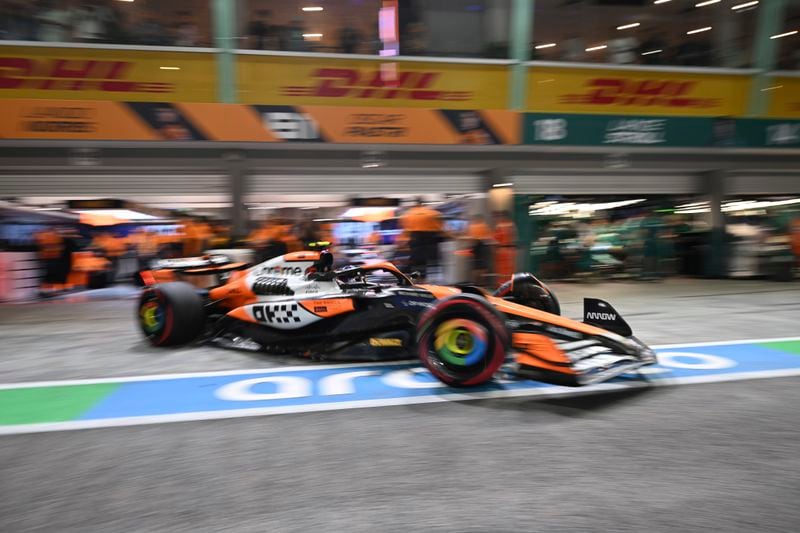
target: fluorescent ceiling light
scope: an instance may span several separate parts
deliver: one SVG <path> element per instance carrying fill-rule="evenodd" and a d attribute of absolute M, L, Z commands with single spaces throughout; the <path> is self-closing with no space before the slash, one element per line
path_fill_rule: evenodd
<path fill-rule="evenodd" d="M 598 46 L 590 47 L 585 49 L 586 53 L 587 52 L 595 51 L 605 49 L 607 48 L 607 45 L 600 45 Z"/>
<path fill-rule="evenodd" d="M 538 215 L 564 215 L 575 212 L 580 213 L 587 213 L 602 210 L 612 209 L 637 204 L 647 200 L 640 197 L 640 199 L 624 200 L 620 201 L 591 204 L 585 203 L 578 204 L 573 202 L 555 203 L 538 208 L 535 206 L 546 204 L 545 202 L 534 204 L 534 209 L 529 210 L 529 214 Z"/>
<path fill-rule="evenodd" d="M 790 205 L 800 203 L 800 198 L 792 198 L 792 199 L 769 201 L 746 200 L 731 202 L 722 205 L 721 210 L 724 212 L 740 211 L 754 209 L 762 209 L 779 206 Z"/>
<path fill-rule="evenodd" d="M 174 66 L 160 66 L 159 68 L 162 70 L 180 70 L 180 67 Z"/>
<path fill-rule="evenodd" d="M 672 1 L 670 0 L 655 0 L 654 5 L 662 4 Z"/>
<path fill-rule="evenodd" d="M 385 215 L 390 216 L 394 213 L 396 208 L 392 207 L 351 207 L 344 212 L 341 216 L 343 218 L 353 218 L 373 215 Z"/>
<path fill-rule="evenodd" d="M 658 50 L 653 50 L 641 53 L 642 56 L 650 55 L 663 52 L 663 50 L 661 49 L 656 49 Z"/>
<path fill-rule="evenodd" d="M 497 183 L 492 185 L 494 189 L 495 188 L 508 187 L 511 187 L 515 184 L 512 182 L 506 182 L 504 183 Z"/>
<path fill-rule="evenodd" d="M 635 28 L 640 26 L 641 24 L 637 22 L 636 23 L 632 23 L 623 25 L 616 27 L 617 30 L 622 30 Z"/>
<path fill-rule="evenodd" d="M 744 9 L 746 8 L 755 6 L 759 4 L 759 0 L 755 0 L 753 1 L 747 2 L 740 4 L 735 5 L 730 8 L 733 10 L 737 10 Z"/>
<path fill-rule="evenodd" d="M 708 27 L 704 27 L 692 30 L 686 32 L 687 35 L 690 35 L 699 33 L 711 30 L 713 26 L 706 26 Z"/>
<path fill-rule="evenodd" d="M 722 0 L 706 0 L 695 4 L 695 7 L 702 7 L 718 3 Z"/>
<path fill-rule="evenodd" d="M 311 6 L 309 7 L 304 7 L 303 6 L 302 11 L 307 12 L 319 12 L 324 10 L 324 8 L 320 6 Z"/>
<path fill-rule="evenodd" d="M 301 35 L 305 38 L 319 38 L 323 37 L 323 34 L 321 33 L 305 33 Z"/>
<path fill-rule="evenodd" d="M 555 43 L 548 43 L 546 44 L 537 45 L 536 44 L 535 49 L 542 49 L 551 48 L 557 46 L 557 44 Z"/>
<path fill-rule="evenodd" d="M 788 32 L 771 36 L 770 39 L 776 39 L 794 35 L 798 34 L 798 30 Z"/>
<path fill-rule="evenodd" d="M 89 214 L 114 217 L 119 219 L 136 220 L 149 220 L 158 218 L 158 217 L 137 211 L 126 209 L 89 209 L 87 210 L 75 210 L 75 212 L 83 214 Z"/>
<path fill-rule="evenodd" d="M 761 89 L 760 91 L 763 92 L 779 89 L 783 87 L 783 85 L 776 85 L 778 86 L 773 86 Z"/>
<path fill-rule="evenodd" d="M 792 199 L 770 201 L 750 200 L 736 200 L 723 203 L 721 207 L 721 211 L 726 212 L 732 212 L 754 210 L 780 206 L 791 205 L 800 203 L 800 198 L 790 198 Z M 710 208 L 702 203 L 695 204 L 686 204 L 682 206 L 677 206 L 675 214 L 693 214 L 706 213 L 710 212 Z"/>
<path fill-rule="evenodd" d="M 694 214 L 709 213 L 711 209 L 705 208 L 698 208 L 696 209 L 691 209 L 677 210 L 676 209 L 675 214 Z"/>

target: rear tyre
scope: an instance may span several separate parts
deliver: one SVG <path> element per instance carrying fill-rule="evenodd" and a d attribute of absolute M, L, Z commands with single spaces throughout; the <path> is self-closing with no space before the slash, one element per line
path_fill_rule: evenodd
<path fill-rule="evenodd" d="M 205 314 L 202 298 L 198 295 L 194 286 L 184 282 L 170 282 L 152 286 L 144 289 L 140 298 L 137 318 L 141 330 L 150 343 L 156 346 L 172 346 L 184 344 L 196 338 L 202 331 L 205 321 Z"/>
<path fill-rule="evenodd" d="M 475 386 L 489 381 L 505 361 L 507 349 L 510 345 L 510 337 L 500 314 L 482 297 L 469 294 L 457 294 L 441 300 L 420 318 L 417 329 L 417 349 L 421 362 L 432 374 L 445 384 L 455 387 Z"/>

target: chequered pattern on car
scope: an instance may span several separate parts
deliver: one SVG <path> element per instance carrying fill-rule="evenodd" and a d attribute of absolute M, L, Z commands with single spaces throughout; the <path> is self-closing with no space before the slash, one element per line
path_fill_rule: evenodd
<path fill-rule="evenodd" d="M 279 323 L 300 322 L 301 318 L 295 314 L 298 310 L 298 304 L 294 303 L 284 303 L 282 304 L 269 304 L 257 305 L 253 307 L 253 315 L 255 319 L 261 322 L 272 323 Z"/>

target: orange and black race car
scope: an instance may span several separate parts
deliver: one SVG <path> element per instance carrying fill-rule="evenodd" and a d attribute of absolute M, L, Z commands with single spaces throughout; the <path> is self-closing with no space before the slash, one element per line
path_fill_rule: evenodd
<path fill-rule="evenodd" d="M 232 261 L 228 256 L 221 254 L 210 254 L 204 256 L 154 260 L 148 268 L 137 272 L 134 276 L 134 282 L 140 285 L 152 285 L 156 283 L 161 283 L 177 281 L 184 281 L 198 287 L 203 287 L 220 284 L 231 272 L 249 267 L 248 263 Z"/>
<path fill-rule="evenodd" d="M 417 358 L 442 382 L 454 386 L 471 386 L 487 382 L 502 366 L 522 377 L 568 385 L 583 385 L 602 381 L 656 362 L 655 353 L 632 335 L 630 328 L 608 302 L 585 298 L 583 322 L 562 317 L 557 297 L 532 274 L 516 274 L 493 294 L 472 286 L 441 286 L 417 284 L 387 261 L 333 270 L 333 257 L 329 251 L 294 252 L 245 269 L 224 272 L 225 282 L 203 290 L 184 282 L 153 283 L 145 287 L 139 302 L 138 321 L 144 335 L 156 346 L 169 346 L 202 340 L 236 348 L 340 360 L 384 360 Z"/>

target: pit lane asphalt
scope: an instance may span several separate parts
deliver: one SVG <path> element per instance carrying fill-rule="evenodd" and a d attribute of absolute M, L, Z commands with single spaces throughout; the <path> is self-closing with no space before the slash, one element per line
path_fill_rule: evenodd
<path fill-rule="evenodd" d="M 800 526 L 800 443 L 800 379 L 788 378 L 723 384 L 669 387 L 612 395 L 545 400 L 523 398 L 385 408 L 0 437 L 0 531 L 454 531 L 797 531 Z M 256 367 L 279 361 L 211 348 L 164 352 L 143 347 L 131 325 L 132 301 L 2 307 L 0 311 L 0 372 L 5 382 Z M 557 288 L 569 316 L 578 316 L 580 294 L 609 299 L 643 339 L 654 344 L 797 335 L 800 285 L 753 282 L 710 282 L 693 280 L 651 284 L 566 285 Z"/>
<path fill-rule="evenodd" d="M 304 359 L 222 349 L 212 346 L 195 346 L 176 349 L 159 349 L 151 347 L 144 342 L 134 320 L 136 302 L 130 290 L 119 295 L 128 295 L 127 299 L 85 301 L 86 297 L 22 305 L 0 305 L 0 381 L 5 383 L 27 381 L 114 377 L 153 374 L 260 368 L 303 364 Z M 639 282 L 585 284 L 553 284 L 565 316 L 580 317 L 582 313 L 582 297 L 588 296 L 606 299 L 626 318 L 639 338 L 651 345 L 775 337 L 800 336 L 800 282 L 778 283 L 758 281 L 700 280 L 688 279 L 657 283 Z"/>
<path fill-rule="evenodd" d="M 800 462 L 798 458 L 800 379 L 777 379 L 727 384 L 674 387 L 629 394 L 542 401 L 515 399 L 401 407 L 3 437 L 0 441 L 0 531 L 31 531 L 269 531 L 380 531 L 503 532 L 508 531 L 791 532 L 800 525 Z"/>

